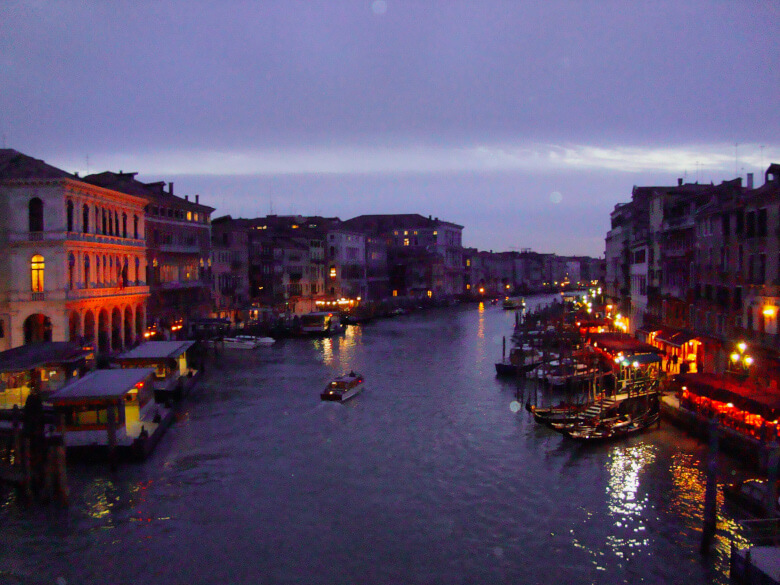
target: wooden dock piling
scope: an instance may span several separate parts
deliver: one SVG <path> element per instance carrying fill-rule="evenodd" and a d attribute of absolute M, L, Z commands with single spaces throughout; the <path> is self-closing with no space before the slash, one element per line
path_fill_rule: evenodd
<path fill-rule="evenodd" d="M 705 493 L 703 527 L 700 551 L 702 555 L 708 555 L 717 527 L 717 460 L 719 445 L 719 425 L 717 418 L 713 417 L 710 423 L 709 430 L 709 453 L 707 467 L 707 475 Z"/>

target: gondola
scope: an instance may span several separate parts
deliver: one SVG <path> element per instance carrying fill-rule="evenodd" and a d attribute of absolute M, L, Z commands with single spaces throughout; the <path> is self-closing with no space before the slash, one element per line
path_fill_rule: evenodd
<path fill-rule="evenodd" d="M 645 412 L 635 415 L 628 413 L 609 418 L 599 420 L 590 424 L 577 424 L 560 430 L 564 435 L 572 439 L 585 442 L 591 442 L 613 440 L 640 433 L 659 423 L 660 419 L 660 411 L 657 403 Z"/>

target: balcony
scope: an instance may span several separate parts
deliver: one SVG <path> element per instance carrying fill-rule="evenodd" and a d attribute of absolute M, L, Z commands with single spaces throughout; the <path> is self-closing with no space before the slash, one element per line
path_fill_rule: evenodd
<path fill-rule="evenodd" d="M 153 287 L 153 288 L 164 291 L 191 288 L 206 287 L 209 285 L 205 282 L 200 280 L 191 280 L 189 281 L 176 281 L 160 283 Z"/>
<path fill-rule="evenodd" d="M 695 226 L 695 222 L 693 216 L 685 216 L 681 217 L 666 219 L 662 222 L 661 230 L 664 231 L 684 229 L 691 229 Z"/>
<path fill-rule="evenodd" d="M 137 247 L 142 248 L 146 246 L 146 242 L 141 239 L 126 238 L 114 236 L 90 233 L 86 233 L 62 231 L 45 231 L 41 232 L 12 232 L 8 234 L 9 241 L 13 243 L 18 243 L 32 241 L 74 241 Z"/>
<path fill-rule="evenodd" d="M 188 245 L 170 244 L 155 244 L 148 247 L 159 250 L 161 252 L 175 253 L 198 254 L 202 253 L 201 247 L 197 244 Z"/>
<path fill-rule="evenodd" d="M 661 259 L 678 259 L 688 257 L 692 257 L 693 253 L 693 249 L 680 247 L 681 248 L 662 248 L 661 253 Z"/>
<path fill-rule="evenodd" d="M 101 298 L 115 296 L 124 296 L 149 295 L 149 287 L 145 285 L 120 287 L 116 286 L 110 287 L 102 287 L 75 289 L 65 291 L 65 298 L 69 300 L 73 300 L 95 298 Z"/>

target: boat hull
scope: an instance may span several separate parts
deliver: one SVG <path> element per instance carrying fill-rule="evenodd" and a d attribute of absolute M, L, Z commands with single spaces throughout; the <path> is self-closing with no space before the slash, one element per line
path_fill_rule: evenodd
<path fill-rule="evenodd" d="M 364 388 L 363 383 L 361 385 L 343 392 L 333 391 L 334 392 L 327 390 L 321 393 L 321 398 L 323 401 L 340 402 L 344 402 L 358 395 Z"/>

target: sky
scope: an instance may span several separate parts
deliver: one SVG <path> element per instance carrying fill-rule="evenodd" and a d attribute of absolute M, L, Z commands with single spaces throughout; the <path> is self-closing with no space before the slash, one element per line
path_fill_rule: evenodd
<path fill-rule="evenodd" d="M 780 5 L 776 0 L 576 1 L 406 0 L 102 1 L 4 0 L 0 5 L 0 132 L 2 144 L 71 172 L 137 171 L 139 181 L 173 181 L 176 195 L 200 195 L 200 202 L 217 209 L 212 216 L 255 217 L 272 213 L 350 217 L 375 213 L 418 213 L 463 225 L 463 245 L 493 251 L 529 249 L 566 255 L 603 256 L 611 209 L 630 199 L 633 185 L 674 185 L 678 181 L 716 183 L 753 173 L 759 186 L 769 162 L 780 162 L 780 44 L 777 40 Z"/>

